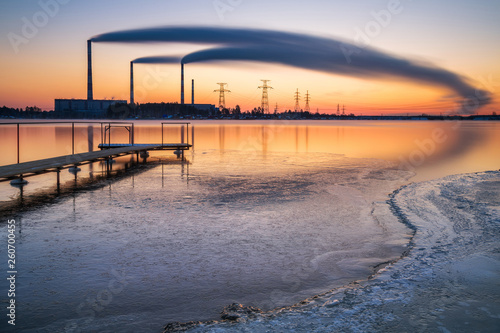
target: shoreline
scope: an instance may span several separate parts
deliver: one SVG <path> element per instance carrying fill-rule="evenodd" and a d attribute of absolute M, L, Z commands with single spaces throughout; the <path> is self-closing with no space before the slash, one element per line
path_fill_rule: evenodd
<path fill-rule="evenodd" d="M 468 199 L 470 207 L 460 206 L 463 211 L 450 210 L 452 203 L 477 194 L 490 191 L 494 195 L 483 194 L 493 202 L 500 192 L 494 189 L 480 189 L 490 182 L 500 182 L 500 171 L 487 171 L 478 173 L 453 175 L 434 180 L 404 185 L 390 195 L 387 203 L 398 220 L 413 231 L 408 247 L 399 259 L 374 267 L 374 273 L 365 279 L 351 282 L 347 285 L 313 296 L 293 305 L 264 312 L 254 308 L 234 304 L 226 307 L 222 313 L 222 321 L 175 323 L 168 323 L 164 332 L 175 332 L 188 330 L 192 332 L 222 332 L 255 331 L 272 329 L 302 332 L 326 332 L 345 329 L 367 331 L 401 331 L 409 328 L 435 331 L 465 331 L 478 328 L 474 324 L 484 326 L 481 331 L 492 332 L 500 327 L 500 304 L 493 299 L 482 306 L 475 304 L 481 300 L 466 298 L 454 291 L 457 289 L 466 294 L 469 289 L 479 289 L 484 292 L 484 279 L 491 284 L 491 275 L 495 276 L 496 271 L 488 272 L 488 266 L 500 270 L 500 256 L 493 251 L 489 254 L 487 245 L 480 251 L 473 246 L 462 247 L 453 244 L 459 238 L 466 244 L 470 231 L 466 228 L 457 234 L 455 224 L 473 226 L 476 219 L 485 225 L 476 231 L 481 232 L 482 228 L 490 228 L 495 219 L 490 213 L 485 213 L 490 205 Z M 470 265 L 485 269 L 484 274 L 475 272 L 483 283 L 479 285 L 474 280 L 462 283 L 455 281 L 451 285 L 440 285 L 440 276 L 459 281 L 469 274 Z M 442 308 L 422 310 L 429 302 L 438 304 L 445 303 L 450 298 L 454 300 Z M 442 289 L 443 297 L 423 297 L 430 289 Z M 458 265 L 458 269 L 446 267 L 447 261 L 442 256 L 462 259 L 462 264 L 450 260 L 450 265 Z M 488 238 L 481 241 L 493 246 L 500 246 L 495 239 Z M 445 197 L 448 205 L 440 206 Z M 478 323 L 477 316 L 482 318 L 482 324 Z M 446 210 L 444 214 L 439 209 Z M 465 326 L 461 329 L 460 323 Z"/>

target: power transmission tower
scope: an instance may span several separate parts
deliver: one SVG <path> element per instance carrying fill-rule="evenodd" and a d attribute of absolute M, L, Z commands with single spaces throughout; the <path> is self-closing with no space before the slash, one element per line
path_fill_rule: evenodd
<path fill-rule="evenodd" d="M 306 103 L 304 111 L 309 112 L 310 112 L 310 104 L 309 106 L 310 99 L 310 95 L 308 91 L 307 90 L 306 97 Z"/>
<path fill-rule="evenodd" d="M 259 89 L 263 89 L 261 107 L 264 114 L 268 114 L 269 112 L 269 106 L 268 93 L 268 89 L 273 89 L 273 87 L 268 86 L 267 83 L 271 81 L 269 80 L 261 80 L 263 83 L 263 85 L 259 87 Z"/>
<path fill-rule="evenodd" d="M 345 105 L 343 105 L 342 114 L 343 115 L 345 115 Z"/>
<path fill-rule="evenodd" d="M 337 115 L 339 116 L 340 115 L 340 111 L 339 104 L 337 106 Z"/>
<path fill-rule="evenodd" d="M 277 114 L 278 112 L 278 103 L 276 103 L 276 106 L 274 110 L 274 114 Z"/>
<path fill-rule="evenodd" d="M 300 103 L 299 105 L 300 95 L 298 88 L 295 94 L 294 93 L 295 105 L 295 112 L 299 112 L 300 110 Z"/>
<path fill-rule="evenodd" d="M 219 107 L 221 111 L 226 108 L 225 97 L 225 92 L 232 92 L 229 90 L 225 89 L 225 86 L 228 84 L 226 83 L 216 83 L 220 85 L 220 87 L 218 90 L 214 90 L 214 92 L 219 92 Z"/>

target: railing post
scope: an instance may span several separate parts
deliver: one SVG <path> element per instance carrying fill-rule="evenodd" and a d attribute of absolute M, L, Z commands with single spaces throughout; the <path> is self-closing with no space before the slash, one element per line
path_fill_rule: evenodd
<path fill-rule="evenodd" d="M 89 152 L 91 152 L 93 151 L 94 141 L 94 129 L 93 125 L 91 125 L 87 127 L 88 145 Z"/>
<path fill-rule="evenodd" d="M 191 137 L 191 142 L 193 149 L 194 152 L 195 133 L 194 134 L 195 130 L 195 128 L 194 124 L 191 128 L 191 133 L 192 139 Z"/>
<path fill-rule="evenodd" d="M 20 125 L 21 124 L 17 123 L 17 164 L 21 163 L 20 162 Z"/>
<path fill-rule="evenodd" d="M 189 146 L 189 123 L 186 123 L 187 129 L 186 133 L 187 139 L 187 143 Z"/>
<path fill-rule="evenodd" d="M 181 129 L 181 144 L 184 144 L 184 127 L 182 124 Z"/>
<path fill-rule="evenodd" d="M 164 123 L 162 123 L 161 126 L 161 130 L 162 144 L 162 148 L 164 144 Z"/>
<path fill-rule="evenodd" d="M 74 122 L 72 122 L 72 153 L 74 156 Z"/>

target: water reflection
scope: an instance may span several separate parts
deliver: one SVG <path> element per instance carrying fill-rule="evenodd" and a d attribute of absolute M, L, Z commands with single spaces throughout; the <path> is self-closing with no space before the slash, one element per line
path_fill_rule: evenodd
<path fill-rule="evenodd" d="M 496 146 L 500 138 L 499 124 L 494 122 L 435 122 L 371 121 L 272 121 L 264 122 L 226 121 L 204 122 L 196 121 L 192 124 L 191 139 L 197 142 L 194 149 L 199 151 L 217 149 L 222 157 L 226 151 L 243 151 L 264 156 L 271 152 L 310 153 L 317 152 L 339 154 L 349 157 L 381 159 L 395 163 L 399 166 L 416 172 L 415 180 L 431 179 L 451 174 L 496 169 L 500 161 L 500 154 Z M 75 124 L 75 141 L 72 145 L 71 127 L 66 124 L 50 125 L 32 124 L 21 126 L 20 151 L 21 162 L 70 154 L 74 145 L 76 153 L 98 150 L 97 145 L 101 142 L 99 124 Z M 15 125 L 9 126 L 0 126 L 0 137 L 2 141 L 0 148 L 0 165 L 12 164 L 16 162 L 16 132 Z M 152 143 L 161 141 L 162 135 L 159 122 L 143 122 L 135 121 L 135 143 Z M 165 142 L 175 142 L 182 133 L 178 127 L 171 127 L 163 132 Z M 129 141 L 128 131 L 115 130 L 113 134 L 113 142 Z M 435 140 L 437 131 L 441 139 Z M 90 177 L 94 176 L 91 169 Z"/>
<path fill-rule="evenodd" d="M 37 179 L 27 184 L 9 186 L 8 182 L 0 183 L 4 190 L 8 190 L 0 198 L 0 211 L 9 212 L 16 212 L 20 210 L 33 209 L 40 205 L 48 203 L 59 197 L 73 193 L 95 189 L 103 185 L 103 181 L 110 184 L 124 177 L 132 177 L 133 183 L 135 175 L 142 173 L 161 164 L 164 171 L 165 166 L 180 165 L 180 176 L 189 182 L 189 166 L 190 162 L 187 158 L 165 157 L 162 158 L 154 157 L 149 160 L 138 157 L 134 154 L 82 165 L 78 168 L 72 167 L 67 169 L 63 169 L 30 178 L 31 179 Z M 162 171 L 162 184 L 164 181 L 164 174 Z"/>

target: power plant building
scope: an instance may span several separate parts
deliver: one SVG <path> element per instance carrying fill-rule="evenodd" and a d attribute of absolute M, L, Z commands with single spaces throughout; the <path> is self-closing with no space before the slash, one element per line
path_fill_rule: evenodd
<path fill-rule="evenodd" d="M 87 72 L 87 99 L 55 99 L 55 104 L 54 111 L 58 114 L 64 117 L 66 116 L 80 118 L 104 118 L 110 116 L 108 111 L 120 113 L 124 109 L 114 110 L 113 106 L 117 104 L 128 105 L 127 100 L 94 100 L 93 94 L 92 51 L 92 41 L 88 39 L 87 44 L 88 71 Z M 147 116 L 164 117 L 179 115 L 187 115 L 199 113 L 203 113 L 208 116 L 216 114 L 218 110 L 214 105 L 208 104 L 194 104 L 194 80 L 192 80 L 192 96 L 191 105 L 184 105 L 184 64 L 181 64 L 181 103 L 177 106 L 173 103 L 147 103 L 139 105 L 136 111 Z M 135 106 L 134 91 L 134 62 L 130 62 L 130 104 Z"/>
<path fill-rule="evenodd" d="M 55 107 L 54 109 L 56 113 L 73 112 L 82 113 L 82 116 L 87 118 L 94 117 L 100 117 L 105 116 L 109 108 L 110 107 L 116 104 L 127 104 L 127 100 L 99 100 L 77 99 L 55 99 Z"/>

